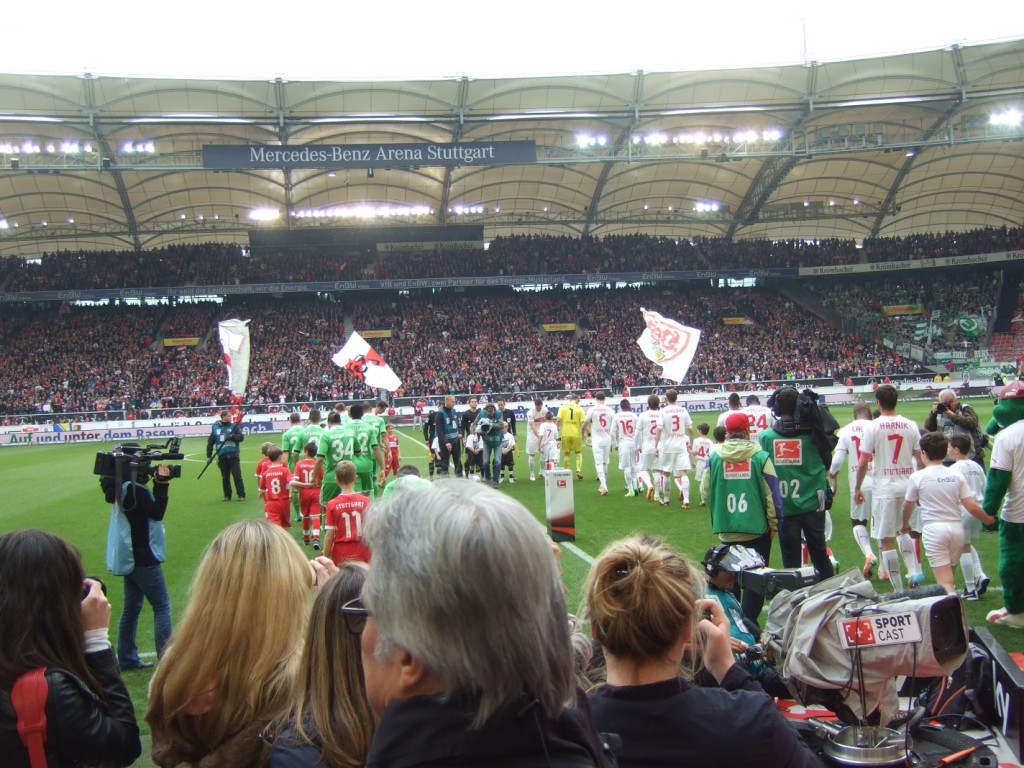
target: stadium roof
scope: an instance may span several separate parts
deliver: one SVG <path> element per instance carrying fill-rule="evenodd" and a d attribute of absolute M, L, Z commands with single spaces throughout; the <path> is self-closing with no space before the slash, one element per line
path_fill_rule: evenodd
<path fill-rule="evenodd" d="M 378 212 L 374 222 L 483 223 L 487 237 L 523 233 L 603 236 L 636 232 L 677 237 L 791 238 L 887 236 L 1024 224 L 1024 40 L 855 60 L 748 69 L 515 78 L 370 81 L 215 80 L 0 74 L 0 256 L 27 256 L 64 249 L 130 249 L 209 241 L 246 243 L 250 227 L 349 225 L 365 219 L 320 217 L 313 212 L 359 206 Z M 204 168 L 203 145 L 276 146 L 482 143 L 535 141 L 537 162 L 447 167 L 413 161 L 286 170 Z M 279 212 L 278 220 L 255 225 L 248 217 L 255 208 Z"/>

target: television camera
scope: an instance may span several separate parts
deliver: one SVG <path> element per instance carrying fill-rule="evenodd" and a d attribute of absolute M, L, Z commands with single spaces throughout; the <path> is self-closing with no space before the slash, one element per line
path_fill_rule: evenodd
<path fill-rule="evenodd" d="M 169 438 L 161 444 L 140 445 L 136 443 L 117 444 L 112 452 L 97 452 L 94 468 L 94 474 L 99 476 L 113 478 L 116 484 L 126 481 L 145 483 L 155 474 L 156 468 L 161 462 L 182 460 L 186 457 L 180 451 L 181 437 Z M 171 478 L 181 478 L 181 465 L 168 466 Z"/>

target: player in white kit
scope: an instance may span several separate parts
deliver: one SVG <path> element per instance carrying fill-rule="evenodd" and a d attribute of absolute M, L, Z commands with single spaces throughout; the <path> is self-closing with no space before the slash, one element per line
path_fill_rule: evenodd
<path fill-rule="evenodd" d="M 638 468 L 638 479 L 647 489 L 646 493 L 648 501 L 655 500 L 660 501 L 660 496 L 656 488 L 653 473 L 655 469 L 655 442 L 659 421 L 660 397 L 652 393 L 648 398 L 648 410 L 638 417 L 635 439 L 635 447 L 639 451 Z"/>
<path fill-rule="evenodd" d="M 981 525 L 978 519 L 964 511 L 961 517 L 964 529 L 964 547 L 960 562 L 965 582 L 965 588 L 961 596 L 967 601 L 977 601 L 987 590 L 990 580 L 983 567 L 978 551 L 971 543 L 981 536 Z M 969 436 L 962 434 L 954 434 L 949 439 L 948 458 L 955 461 L 950 467 L 963 476 L 972 496 L 979 504 L 983 501 L 987 478 L 985 469 L 970 458 L 973 450 L 972 440 Z"/>
<path fill-rule="evenodd" d="M 554 420 L 554 415 L 549 412 L 539 430 L 539 446 L 543 464 L 542 471 L 546 471 L 548 467 L 557 468 L 560 448 L 558 427 Z"/>
<path fill-rule="evenodd" d="M 759 444 L 758 435 L 762 432 L 768 430 L 773 424 L 775 419 L 771 409 L 766 406 L 761 405 L 757 395 L 751 394 L 746 399 L 746 405 L 740 411 L 747 415 L 750 423 L 750 440 L 755 443 Z"/>
<path fill-rule="evenodd" d="M 692 418 L 686 408 L 677 402 L 678 394 L 675 389 L 669 389 L 666 394 L 667 405 L 661 410 L 655 438 L 655 452 L 657 461 L 658 479 L 663 494 L 661 503 L 665 506 L 669 505 L 672 492 L 672 479 L 678 477 L 684 510 L 690 508 L 690 491 L 689 472 L 691 468 L 690 452 L 693 430 Z"/>
<path fill-rule="evenodd" d="M 535 458 L 541 447 L 541 428 L 544 424 L 549 413 L 542 400 L 538 397 L 534 402 L 534 408 L 529 410 L 526 417 L 527 425 L 527 432 L 526 449 L 531 482 L 536 480 Z"/>
<path fill-rule="evenodd" d="M 865 559 L 862 573 L 866 579 L 872 578 L 877 571 L 878 560 L 872 549 L 870 532 L 868 527 L 872 502 L 872 482 L 870 471 L 862 484 L 863 502 L 858 504 L 853 498 L 852 490 L 855 486 L 860 457 L 860 446 L 863 440 L 864 432 L 872 418 L 871 408 L 865 403 L 858 403 L 854 408 L 854 421 L 840 429 L 837 434 L 838 441 L 833 453 L 833 459 L 829 472 L 829 478 L 834 488 L 844 460 L 848 458 L 848 478 L 851 491 L 850 511 L 854 537 Z"/>
<path fill-rule="evenodd" d="M 872 474 L 872 533 L 880 543 L 882 565 L 896 591 L 903 589 L 899 555 L 902 554 L 907 567 L 910 587 L 923 583 L 923 575 L 913 540 L 909 534 L 900 534 L 903 504 L 910 475 L 921 465 L 919 448 L 920 431 L 915 423 L 895 413 L 899 393 L 892 385 L 882 384 L 874 393 L 881 416 L 867 424 L 861 443 L 861 454 L 855 483 L 853 501 L 859 504 L 865 503 L 863 484 L 870 466 Z M 898 540 L 899 552 L 895 549 Z"/>
<path fill-rule="evenodd" d="M 599 482 L 599 493 L 603 496 L 608 494 L 607 477 L 612 441 L 612 424 L 615 414 L 613 409 L 606 405 L 604 391 L 598 391 L 595 396 L 596 404 L 591 408 L 584 421 L 582 434 L 591 436 L 592 446 L 596 472 Z"/>
<path fill-rule="evenodd" d="M 637 419 L 636 413 L 632 412 L 629 400 L 624 398 L 620 403 L 620 411 L 613 417 L 612 428 L 613 442 L 619 454 L 618 467 L 623 471 L 626 488 L 626 497 L 632 497 L 636 495 L 636 451 L 634 441 L 636 431 Z"/>
<path fill-rule="evenodd" d="M 697 426 L 699 436 L 693 441 L 692 451 L 695 462 L 695 479 L 699 489 L 704 474 L 707 470 L 709 460 L 714 443 L 708 436 L 711 427 L 706 423 L 702 423 Z M 701 506 L 706 508 L 706 500 L 701 492 Z"/>

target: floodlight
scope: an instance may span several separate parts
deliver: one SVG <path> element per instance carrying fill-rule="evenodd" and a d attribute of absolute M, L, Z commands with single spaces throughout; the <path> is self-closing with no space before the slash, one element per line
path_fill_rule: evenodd
<path fill-rule="evenodd" d="M 1016 127 L 1021 125 L 1022 119 L 1022 112 L 1016 108 L 1012 108 L 1000 113 L 993 113 L 990 117 L 990 124 L 1008 127 Z"/>

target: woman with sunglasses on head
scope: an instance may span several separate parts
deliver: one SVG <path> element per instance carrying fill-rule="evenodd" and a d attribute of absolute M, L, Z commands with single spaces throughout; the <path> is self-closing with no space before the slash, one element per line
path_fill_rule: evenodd
<path fill-rule="evenodd" d="M 376 718 L 367 702 L 361 661 L 360 642 L 366 616 L 348 612 L 363 588 L 367 569 L 366 563 L 348 560 L 322 585 L 314 603 L 295 685 L 294 699 L 288 708 L 267 730 L 274 745 L 269 768 L 312 768 L 317 765 L 332 768 L 352 768 L 364 765 L 376 724 Z"/>
<path fill-rule="evenodd" d="M 190 601 L 153 678 L 146 721 L 153 727 L 153 761 L 160 766 L 266 766 L 271 748 L 259 735 L 272 719 L 286 707 L 296 673 L 310 606 L 309 592 L 321 579 L 298 545 L 285 530 L 264 521 L 246 520 L 225 528 L 209 546 L 194 576 Z"/>
<path fill-rule="evenodd" d="M 141 744 L 132 702 L 119 674 L 117 661 L 107 636 L 111 609 L 100 581 L 85 578 L 79 553 L 61 537 L 39 531 L 25 530 L 0 535 L 0 754 L 3 765 L 12 768 L 31 765 L 29 751 L 18 730 L 19 717 L 12 700 L 12 689 L 24 674 L 43 667 L 46 687 L 44 743 L 40 745 L 49 768 L 78 765 L 84 763 L 123 766 L 132 764 L 141 753 Z"/>
<path fill-rule="evenodd" d="M 590 571 L 585 587 L 586 611 L 594 635 L 603 650 L 607 666 L 607 683 L 587 695 L 599 732 L 619 734 L 622 743 L 616 754 L 620 768 L 655 768 L 685 765 L 756 765 L 760 768 L 809 768 L 821 762 L 782 717 L 773 702 L 734 660 L 728 621 L 718 601 L 703 599 L 704 579 L 699 570 L 659 540 L 641 535 L 614 542 L 604 551 Z M 684 675 L 683 654 L 700 647 L 703 664 L 720 688 L 701 688 L 690 683 Z"/>

